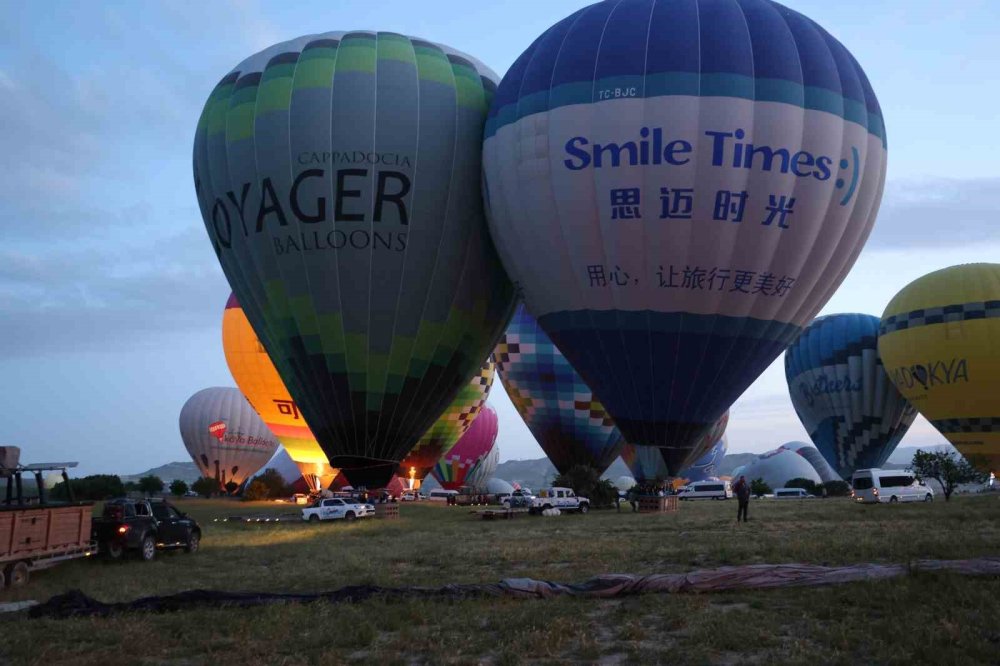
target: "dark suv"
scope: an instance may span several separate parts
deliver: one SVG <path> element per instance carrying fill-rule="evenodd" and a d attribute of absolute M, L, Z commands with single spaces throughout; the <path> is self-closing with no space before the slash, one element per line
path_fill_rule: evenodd
<path fill-rule="evenodd" d="M 197 522 L 165 501 L 121 498 L 108 501 L 104 506 L 102 517 L 94 519 L 92 531 L 100 552 L 113 559 L 120 559 L 129 551 L 137 552 L 142 559 L 148 561 L 154 559 L 157 549 L 183 548 L 188 552 L 196 552 L 200 546 L 201 529 Z"/>

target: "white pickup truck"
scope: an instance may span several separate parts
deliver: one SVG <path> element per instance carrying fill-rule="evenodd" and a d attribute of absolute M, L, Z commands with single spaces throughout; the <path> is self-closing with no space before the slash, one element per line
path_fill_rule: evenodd
<path fill-rule="evenodd" d="M 588 498 L 582 497 L 577 497 L 572 489 L 560 487 L 552 487 L 540 491 L 533 500 L 529 508 L 532 513 L 537 513 L 549 509 L 556 508 L 562 511 L 577 511 L 583 515 L 590 510 L 590 502 Z"/>
<path fill-rule="evenodd" d="M 310 522 L 317 522 L 323 520 L 330 520 L 343 519 L 349 522 L 359 518 L 374 516 L 376 510 L 372 504 L 359 503 L 339 498 L 326 498 L 317 500 L 314 504 L 302 510 L 302 520 Z"/>

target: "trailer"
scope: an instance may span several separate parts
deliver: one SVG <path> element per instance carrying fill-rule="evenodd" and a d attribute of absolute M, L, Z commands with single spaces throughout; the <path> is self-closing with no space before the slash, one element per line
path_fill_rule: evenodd
<path fill-rule="evenodd" d="M 19 464 L 19 450 L 15 447 L 0 447 L 0 479 L 6 479 L 6 493 L 0 504 L 0 588 L 26 586 L 32 572 L 51 567 L 68 560 L 86 557 L 96 553 L 96 544 L 91 537 L 92 502 L 75 502 L 66 469 L 75 467 L 77 463 Z M 45 490 L 43 472 L 61 471 L 68 491 L 69 500 L 64 502 L 51 501 Z M 26 497 L 22 475 L 26 473 L 34 476 L 38 496 Z"/>

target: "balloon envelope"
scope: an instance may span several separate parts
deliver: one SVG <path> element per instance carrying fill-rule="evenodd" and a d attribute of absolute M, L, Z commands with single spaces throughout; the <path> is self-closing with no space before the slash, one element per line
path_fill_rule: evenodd
<path fill-rule="evenodd" d="M 681 471 L 680 476 L 689 483 L 701 481 L 718 476 L 720 466 L 727 453 L 728 445 L 728 438 L 724 434 L 710 449 L 693 463 Z"/>
<path fill-rule="evenodd" d="M 985 472 L 1000 472 L 1000 264 L 971 264 L 951 267 L 925 275 L 906 286 L 890 302 L 882 315 L 878 345 L 888 373 L 902 394 L 973 464 Z"/>
<path fill-rule="evenodd" d="M 342 469 L 354 485 L 384 486 L 401 461 L 454 398 L 492 349 L 513 309 L 513 288 L 500 265 L 485 226 L 480 188 L 482 132 L 496 76 L 472 58 L 440 45 L 388 32 L 340 32 L 305 36 L 275 45 L 248 58 L 223 77 L 210 96 L 199 121 L 194 144 L 194 181 L 204 222 L 221 265 L 248 318 L 333 467 Z"/>
<path fill-rule="evenodd" d="M 493 354 L 503 386 L 518 412 L 549 459 L 560 473 L 566 473 L 575 465 L 588 465 L 602 474 L 619 455 L 622 443 L 621 435 L 608 414 L 589 388 L 524 307 L 520 304 Z"/>
<path fill-rule="evenodd" d="M 464 486 L 471 486 L 475 482 L 485 482 L 495 470 L 498 456 L 491 458 L 489 454 L 494 450 L 498 431 L 498 419 L 495 411 L 488 403 L 473 422 L 472 425 L 450 452 L 440 459 L 433 469 L 433 476 L 445 489 L 458 490 Z M 477 468 L 485 462 L 487 468 L 485 472 L 475 473 Z"/>
<path fill-rule="evenodd" d="M 815 319 L 785 353 L 785 374 L 792 403 L 803 425 L 823 457 L 845 479 L 850 479 L 856 469 L 880 468 L 888 459 L 916 417 L 916 411 L 899 392 L 884 369 L 877 345 L 879 318 L 869 315 L 853 313 L 829 315 Z"/>
<path fill-rule="evenodd" d="M 669 474 L 680 472 L 694 443 L 797 335 L 835 291 L 857 257 L 875 219 L 885 177 L 886 147 L 881 110 L 863 71 L 844 47 L 810 19 L 768 0 L 633 0 L 600 2 L 580 10 L 546 31 L 517 59 L 503 79 L 491 106 L 484 146 L 484 174 L 490 228 L 507 271 L 522 291 L 526 306 L 594 392 L 631 444 L 667 447 Z"/>
<path fill-rule="evenodd" d="M 292 398 L 263 346 L 253 330 L 235 295 L 230 295 L 224 311 L 222 327 L 223 348 L 228 366 L 237 386 L 281 443 L 288 455 L 295 463 L 312 490 L 327 489 L 339 472 L 330 466 L 326 456 L 310 430 L 297 404 Z"/>
<path fill-rule="evenodd" d="M 216 480 L 223 486 L 230 482 L 240 484 L 270 460 L 278 448 L 278 441 L 238 389 L 225 387 L 214 387 L 201 390 L 188 399 L 182 408 L 179 419 L 180 433 L 185 446 L 202 475 Z M 221 439 L 217 434 L 220 428 L 211 428 L 221 422 L 226 424 Z"/>
<path fill-rule="evenodd" d="M 727 447 L 727 442 L 724 438 L 729 416 L 728 410 L 713 426 L 709 431 L 696 441 L 689 455 L 689 460 L 678 474 L 671 473 L 667 465 L 667 458 L 658 447 L 638 446 L 627 443 L 623 445 L 621 456 L 636 481 L 642 483 L 659 482 L 675 477 L 684 477 L 688 467 L 698 463 L 720 443 Z"/>
<path fill-rule="evenodd" d="M 431 471 L 440 458 L 451 450 L 469 428 L 481 410 L 487 399 L 494 380 L 495 368 L 493 360 L 487 360 L 440 417 L 422 437 L 400 464 L 400 475 L 422 481 Z"/>

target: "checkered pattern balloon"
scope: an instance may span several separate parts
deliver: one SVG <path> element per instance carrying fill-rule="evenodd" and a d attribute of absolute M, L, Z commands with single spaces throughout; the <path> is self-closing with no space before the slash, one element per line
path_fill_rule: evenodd
<path fill-rule="evenodd" d="M 575 465 L 584 464 L 603 472 L 621 452 L 622 437 L 607 412 L 582 379 L 525 308 L 520 305 L 493 355 L 502 382 L 512 402 L 545 453 L 559 472 L 564 473 Z"/>

